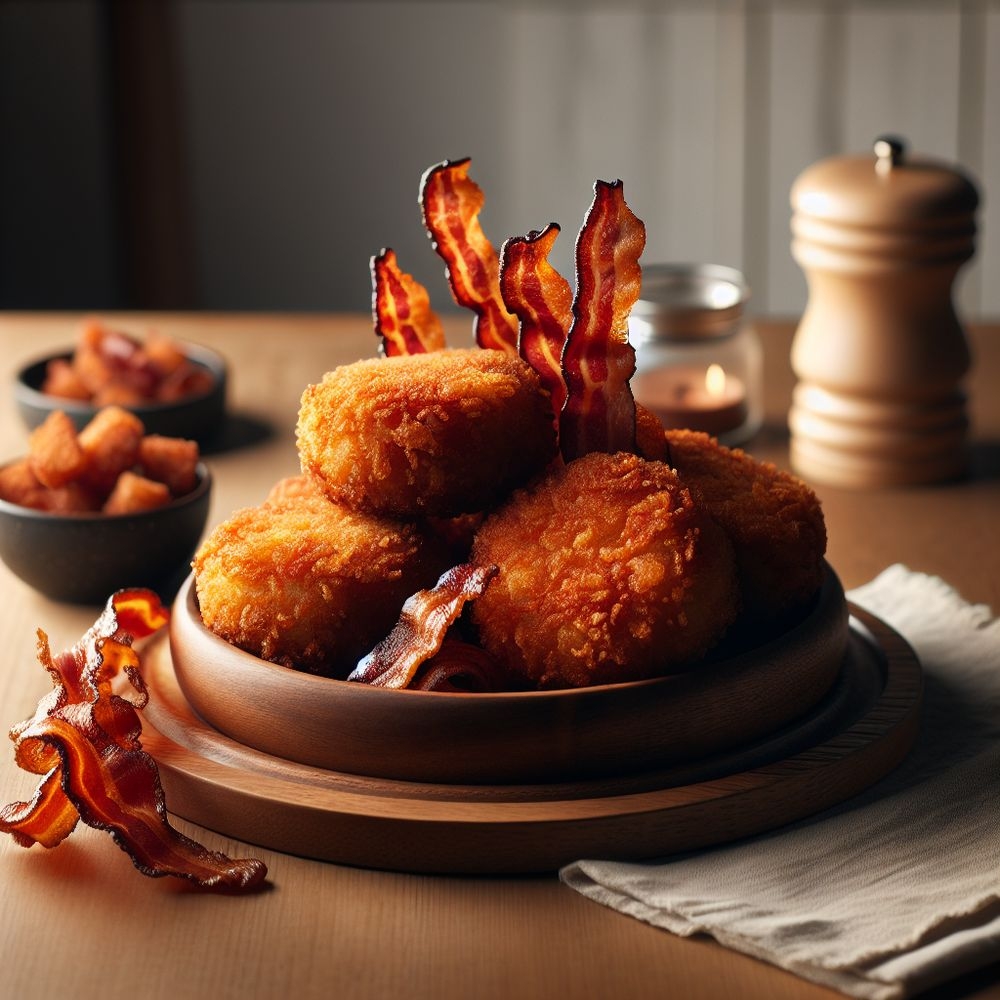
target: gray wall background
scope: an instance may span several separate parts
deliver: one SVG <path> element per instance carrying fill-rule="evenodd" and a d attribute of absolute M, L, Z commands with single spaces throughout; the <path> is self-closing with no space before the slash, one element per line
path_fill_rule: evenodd
<path fill-rule="evenodd" d="M 439 262 L 422 229 L 417 203 L 418 178 L 426 167 L 442 159 L 472 156 L 472 174 L 487 195 L 481 222 L 494 242 L 556 220 L 563 228 L 553 263 L 571 277 L 573 242 L 596 178 L 623 179 L 627 200 L 648 227 L 646 260 L 694 260 L 733 264 L 749 275 L 757 314 L 795 315 L 805 302 L 805 281 L 789 253 L 789 188 L 804 166 L 837 152 L 865 153 L 880 132 L 902 134 L 913 150 L 962 165 L 978 180 L 983 196 L 978 254 L 958 283 L 960 307 L 970 319 L 1000 314 L 1000 0 L 759 0 L 704 2 L 385 2 L 186 0 L 160 5 L 155 27 L 124 45 L 141 70 L 169 42 L 171 93 L 132 118 L 114 117 L 123 77 L 108 71 L 123 43 L 108 27 L 116 6 L 105 2 L 0 1 L 0 305 L 6 308 L 110 308 L 127 305 L 233 310 L 368 310 L 370 302 L 369 257 L 383 246 L 395 247 L 402 266 L 428 285 L 437 308 L 453 309 Z M 145 219 L 165 214 L 173 236 L 122 240 L 134 203 L 122 198 L 121 141 L 133 138 L 138 120 L 154 165 L 171 164 L 144 186 Z M 131 260 L 146 250 L 156 269 L 178 265 L 187 275 L 158 298 L 139 295 L 127 276 Z M 176 139 L 164 157 L 155 152 L 165 137 Z"/>

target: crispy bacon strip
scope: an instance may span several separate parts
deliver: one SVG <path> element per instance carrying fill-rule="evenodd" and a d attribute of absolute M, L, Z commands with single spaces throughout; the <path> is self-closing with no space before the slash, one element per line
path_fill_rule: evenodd
<path fill-rule="evenodd" d="M 532 366 L 551 395 L 556 421 L 564 403 L 566 391 L 561 362 L 562 353 L 573 318 L 572 308 L 573 292 L 570 285 L 550 264 L 548 258 L 560 230 L 556 223 L 550 223 L 544 230 L 530 232 L 527 236 L 510 238 L 502 245 L 500 265 L 500 288 L 505 305 L 520 321 L 518 348 L 520 356 Z"/>
<path fill-rule="evenodd" d="M 479 596 L 497 571 L 497 566 L 479 566 L 466 562 L 445 572 L 433 588 L 417 592 L 407 599 L 403 606 L 399 620 L 385 639 L 360 661 L 347 680 L 369 684 L 373 686 L 397 689 L 408 687 L 421 664 L 440 651 L 448 630 L 458 617 L 467 602 Z"/>
<path fill-rule="evenodd" d="M 427 289 L 409 274 L 400 269 L 395 252 L 390 248 L 384 248 L 381 253 L 372 257 L 370 263 L 373 284 L 372 305 L 375 334 L 381 338 L 382 353 L 386 356 L 411 355 L 442 349 L 445 345 L 444 330 L 440 319 L 431 306 Z"/>
<path fill-rule="evenodd" d="M 141 724 L 138 713 L 149 699 L 132 641 L 152 634 L 168 622 L 168 612 L 153 592 L 136 588 L 113 594 L 99 618 L 75 646 L 53 657 L 44 632 L 39 631 L 39 660 L 53 679 L 53 690 L 40 700 L 34 716 L 11 730 L 17 764 L 29 772 L 44 775 L 31 801 L 11 803 L 0 812 L 0 828 L 23 846 L 57 846 L 74 828 L 79 818 L 92 827 L 109 831 L 140 871 L 150 876 L 177 875 L 209 888 L 246 889 L 263 881 L 267 868 L 255 859 L 232 860 L 189 839 L 170 826 L 156 763 L 140 746 Z M 114 692 L 113 687 L 124 679 L 134 692 L 132 700 Z"/>
<path fill-rule="evenodd" d="M 436 251 L 445 261 L 450 288 L 457 303 L 476 312 L 475 337 L 479 347 L 498 349 L 517 354 L 518 320 L 506 310 L 499 289 L 499 259 L 493 246 L 481 228 L 478 217 L 484 203 L 483 191 L 468 176 L 470 158 L 454 161 L 444 161 L 426 170 L 421 180 L 420 201 L 424 222 Z"/>
<path fill-rule="evenodd" d="M 233 860 L 184 836 L 169 823 L 156 763 L 142 748 L 137 737 L 141 727 L 134 705 L 113 695 L 105 702 L 69 706 L 22 732 L 22 741 L 37 741 L 55 749 L 61 760 L 61 783 L 66 796 L 76 805 L 84 824 L 108 831 L 142 874 L 155 877 L 170 875 L 186 878 L 203 887 L 236 890 L 256 885 L 266 876 L 266 867 L 255 859 Z"/>
<path fill-rule="evenodd" d="M 592 451 L 635 451 L 635 405 L 628 382 L 635 369 L 635 354 L 628 340 L 628 315 L 639 294 L 641 273 L 638 261 L 645 244 L 645 227 L 625 203 L 621 181 L 608 182 L 596 181 L 594 199 L 579 235 L 576 247 L 577 290 L 573 306 L 573 320 L 561 362 L 568 392 L 560 423 L 560 448 L 567 461 Z"/>
<path fill-rule="evenodd" d="M 510 687 L 510 678 L 495 658 L 481 647 L 455 639 L 446 639 L 438 652 L 420 667 L 409 685 L 409 689 L 461 693 L 479 693 L 505 690 Z"/>

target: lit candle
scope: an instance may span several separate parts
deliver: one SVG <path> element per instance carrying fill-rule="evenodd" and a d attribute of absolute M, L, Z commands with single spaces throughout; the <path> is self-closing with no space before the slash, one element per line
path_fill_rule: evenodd
<path fill-rule="evenodd" d="M 635 376 L 632 382 L 633 392 L 637 401 L 657 415 L 666 428 L 682 428 L 703 431 L 715 436 L 737 429 L 746 421 L 748 414 L 746 390 L 741 380 L 726 373 L 720 364 L 711 364 L 707 370 L 683 366 L 670 366 L 657 369 Z"/>

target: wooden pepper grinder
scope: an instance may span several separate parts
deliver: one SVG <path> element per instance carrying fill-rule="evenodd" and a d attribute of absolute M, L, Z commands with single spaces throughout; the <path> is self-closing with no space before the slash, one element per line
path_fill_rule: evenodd
<path fill-rule="evenodd" d="M 952 285 L 958 270 L 974 254 L 976 187 L 964 174 L 943 164 L 906 155 L 902 141 L 883 136 L 874 143 L 874 157 L 833 157 L 807 168 L 792 185 L 792 255 L 805 272 L 810 296 L 793 342 L 791 364 L 799 380 L 790 412 L 791 463 L 803 477 L 820 482 L 859 488 L 911 485 L 955 479 L 966 471 L 968 422 L 962 380 L 971 365 L 967 339 L 952 304 Z"/>

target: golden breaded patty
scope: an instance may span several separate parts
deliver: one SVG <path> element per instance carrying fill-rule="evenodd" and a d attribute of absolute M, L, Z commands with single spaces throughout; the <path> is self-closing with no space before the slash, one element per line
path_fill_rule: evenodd
<path fill-rule="evenodd" d="M 424 536 L 416 527 L 350 510 L 319 496 L 304 495 L 279 499 L 238 511 L 208 535 L 193 559 L 195 583 L 203 621 L 209 629 L 236 646 L 272 662 L 314 673 L 342 677 L 394 626 L 405 599 L 417 590 L 433 585 L 446 563 L 442 547 Z"/>
<path fill-rule="evenodd" d="M 511 669 L 541 687 L 575 687 L 645 678 L 694 662 L 718 642 L 738 612 L 737 580 L 731 545 L 717 524 L 697 505 L 669 466 L 630 455 L 592 453 L 553 471 L 490 515 L 475 537 L 473 561 L 499 566 L 499 572 L 471 608 L 483 646 Z"/>
<path fill-rule="evenodd" d="M 648 460 L 661 461 L 666 461 L 668 457 L 668 449 L 663 424 L 655 414 L 636 402 L 636 439 L 637 453 Z"/>
<path fill-rule="evenodd" d="M 744 611 L 748 619 L 766 621 L 777 618 L 808 603 L 816 595 L 822 582 L 827 536 L 821 505 L 814 492 L 801 480 L 769 463 L 758 462 L 741 450 L 726 448 L 704 433 L 685 430 L 666 431 L 671 463 L 684 483 L 696 492 L 730 537 L 734 547 L 740 578 Z"/>
<path fill-rule="evenodd" d="M 447 517 L 480 511 L 496 503 L 546 467 L 557 451 L 550 399 L 533 370 L 521 359 L 500 351 L 469 349 L 365 360 L 333 370 L 303 393 L 297 428 L 298 445 L 302 469 L 316 478 L 331 498 L 357 508 L 405 519 L 429 515 Z"/>

